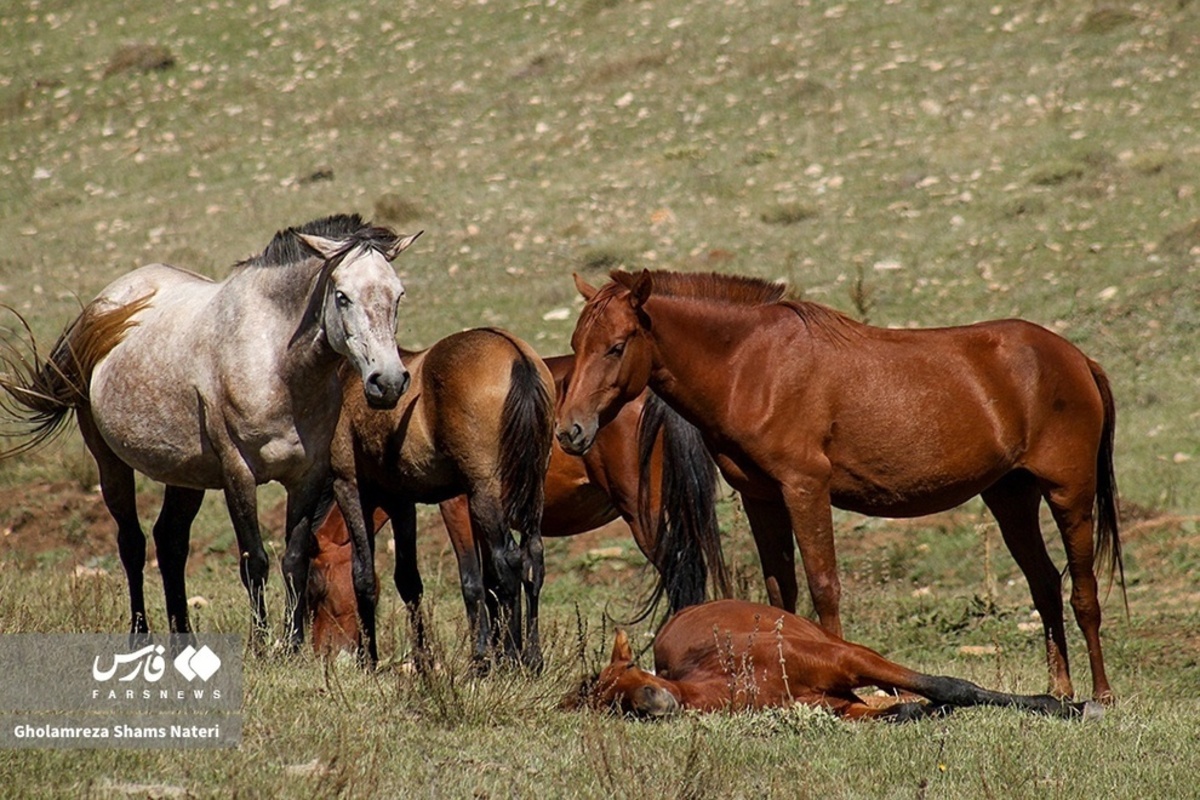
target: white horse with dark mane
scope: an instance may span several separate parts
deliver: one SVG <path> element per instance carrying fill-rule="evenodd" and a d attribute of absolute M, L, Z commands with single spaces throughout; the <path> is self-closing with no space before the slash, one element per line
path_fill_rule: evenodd
<path fill-rule="evenodd" d="M 135 505 L 135 470 L 167 485 L 162 508 L 153 530 L 171 632 L 189 632 L 185 571 L 191 526 L 207 489 L 223 490 L 239 546 L 241 576 L 251 599 L 257 639 L 267 632 L 264 589 L 269 566 L 257 518 L 256 485 L 278 480 L 287 491 L 287 547 L 283 562 L 293 646 L 303 638 L 303 609 L 314 509 L 329 480 L 329 450 L 341 403 L 340 365 L 347 360 L 361 377 L 367 402 L 377 408 L 393 408 L 410 381 L 395 342 L 398 303 L 405 291 L 390 262 L 417 238 L 366 224 L 356 215 L 336 215 L 278 233 L 262 254 L 238 264 L 221 283 L 173 266 L 154 264 L 130 272 L 106 287 L 62 334 L 45 361 L 9 342 L 0 386 L 9 395 L 2 407 L 30 438 L 5 456 L 28 451 L 57 433 L 74 410 L 82 435 L 98 466 L 104 500 L 118 527 L 118 549 L 129 584 L 132 634 L 148 633 L 143 593 L 146 544 Z"/>

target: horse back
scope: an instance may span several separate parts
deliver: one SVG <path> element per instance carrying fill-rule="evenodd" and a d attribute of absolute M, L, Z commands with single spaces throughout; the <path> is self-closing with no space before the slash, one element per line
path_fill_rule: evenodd
<path fill-rule="evenodd" d="M 656 672 L 675 680 L 684 679 L 695 673 L 728 670 L 730 666 L 749 661 L 760 663 L 778 663 L 781 645 L 792 649 L 840 643 L 840 639 L 829 634 L 813 622 L 772 606 L 740 600 L 726 599 L 689 606 L 671 618 L 656 637 L 654 645 Z"/>

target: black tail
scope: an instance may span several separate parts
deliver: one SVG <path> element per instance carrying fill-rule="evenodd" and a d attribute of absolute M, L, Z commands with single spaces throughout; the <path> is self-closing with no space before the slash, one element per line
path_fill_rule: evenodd
<path fill-rule="evenodd" d="M 506 515 L 509 526 L 525 534 L 540 533 L 544 501 L 545 476 L 553 435 L 553 400 L 534 362 L 518 349 L 518 358 L 513 362 L 509 390 L 502 409 L 501 454 L 500 474 Z"/>
<path fill-rule="evenodd" d="M 652 559 L 660 574 L 637 619 L 642 620 L 650 616 L 665 594 L 672 614 L 687 606 L 702 603 L 706 598 L 706 584 L 711 576 L 715 595 L 729 597 L 729 579 L 720 541 L 715 509 L 716 493 L 716 469 L 698 430 L 675 412 L 660 397 L 651 393 L 644 407 L 639 424 L 639 516 L 643 531 L 653 534 Z M 661 430 L 662 440 L 662 468 L 661 505 L 656 515 L 651 505 L 651 464 Z"/>
<path fill-rule="evenodd" d="M 59 337 L 45 362 L 40 357 L 30 329 L 25 319 L 13 311 L 29 339 L 28 344 L 6 337 L 0 347 L 0 387 L 5 395 L 0 401 L 0 410 L 6 422 L 19 429 L 3 433 L 26 439 L 19 446 L 0 454 L 5 457 L 29 452 L 41 446 L 62 431 L 71 411 L 87 406 L 90 380 L 94 367 L 122 338 L 132 324 L 131 317 L 147 305 L 151 298 L 147 297 L 124 306 L 101 310 L 94 303 L 89 305 Z"/>
<path fill-rule="evenodd" d="M 1113 574 L 1118 574 L 1122 594 L 1125 595 L 1125 579 L 1119 531 L 1119 502 L 1113 460 L 1115 425 L 1115 403 L 1107 376 L 1099 365 L 1089 359 L 1089 366 L 1103 403 L 1104 417 L 1100 447 L 1097 455 L 1096 508 L 1096 557 L 1106 567 L 1111 580 Z M 1127 596 L 1125 602 L 1128 615 Z"/>

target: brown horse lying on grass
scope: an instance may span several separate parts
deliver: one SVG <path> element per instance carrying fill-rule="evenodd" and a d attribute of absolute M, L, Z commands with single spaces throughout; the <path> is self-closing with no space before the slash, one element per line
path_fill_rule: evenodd
<path fill-rule="evenodd" d="M 1096 702 L 1072 703 L 1048 695 L 1026 696 L 989 691 L 965 680 L 919 673 L 888 660 L 871 649 L 841 639 L 812 622 L 775 607 L 738 600 L 720 600 L 684 609 L 661 629 L 654 641 L 655 671 L 651 673 L 636 667 L 626 633 L 618 630 L 609 666 L 564 701 L 564 707 L 610 708 L 641 717 L 660 717 L 688 709 L 709 712 L 783 707 L 799 703 L 826 708 L 837 716 L 851 719 L 874 718 L 900 722 L 950 713 L 954 707 L 984 705 L 1009 707 L 1058 717 L 1089 719 L 1102 717 L 1104 708 Z M 902 691 L 926 697 L 931 703 L 903 702 L 880 708 L 865 703 L 853 690 L 871 685 L 890 692 Z"/>

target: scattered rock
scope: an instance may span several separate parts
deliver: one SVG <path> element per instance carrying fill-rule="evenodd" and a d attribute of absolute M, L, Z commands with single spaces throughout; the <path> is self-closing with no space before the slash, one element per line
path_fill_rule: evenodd
<path fill-rule="evenodd" d="M 592 557 L 597 558 L 619 558 L 623 556 L 624 548 L 617 546 L 612 547 L 594 548 L 589 550 L 587 554 Z"/>
<path fill-rule="evenodd" d="M 964 655 L 979 656 L 995 655 L 1001 652 L 999 647 L 995 645 L 964 645 L 959 648 L 959 652 Z"/>
<path fill-rule="evenodd" d="M 310 761 L 302 764 L 296 764 L 285 766 L 284 771 L 287 775 L 302 777 L 321 777 L 328 773 L 328 767 L 321 762 L 319 758 L 315 758 Z"/>

